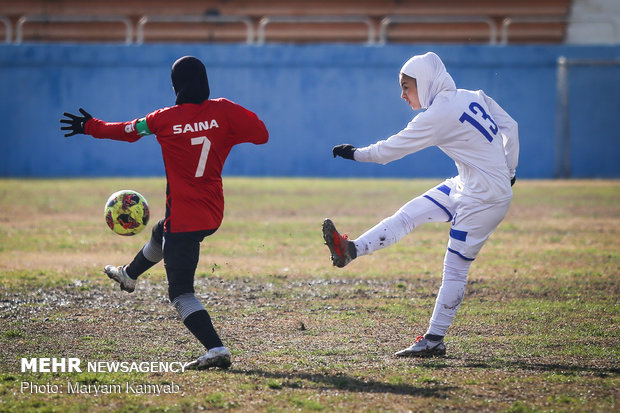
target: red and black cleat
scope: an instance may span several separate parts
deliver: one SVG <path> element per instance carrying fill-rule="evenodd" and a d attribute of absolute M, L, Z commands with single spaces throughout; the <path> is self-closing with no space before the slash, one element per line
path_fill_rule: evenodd
<path fill-rule="evenodd" d="M 353 242 L 348 240 L 348 236 L 345 234 L 342 235 L 338 232 L 333 223 L 330 219 L 325 219 L 322 228 L 324 240 L 330 251 L 333 265 L 341 268 L 345 266 L 354 259 L 356 258 L 357 254 L 356 248 Z"/>

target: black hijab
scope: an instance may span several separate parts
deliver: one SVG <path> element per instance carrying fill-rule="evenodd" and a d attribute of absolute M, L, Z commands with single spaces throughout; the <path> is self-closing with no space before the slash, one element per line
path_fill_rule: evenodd
<path fill-rule="evenodd" d="M 208 99 L 210 91 L 205 67 L 201 61 L 194 57 L 190 56 L 184 56 L 176 61 L 172 67 L 171 76 L 173 87 L 177 97 L 176 104 L 190 103 L 199 104 Z"/>

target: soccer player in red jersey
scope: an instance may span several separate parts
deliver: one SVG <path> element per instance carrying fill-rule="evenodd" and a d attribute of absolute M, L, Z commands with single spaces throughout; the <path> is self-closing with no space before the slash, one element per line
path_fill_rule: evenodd
<path fill-rule="evenodd" d="M 163 259 L 169 284 L 169 298 L 186 326 L 207 349 L 206 354 L 189 364 L 189 368 L 204 369 L 212 367 L 227 368 L 231 365 L 230 352 L 223 344 L 213 325 L 208 312 L 194 294 L 194 277 L 199 258 L 200 242 L 217 230 L 223 220 L 224 202 L 221 172 L 226 158 L 234 145 L 246 142 L 261 144 L 268 142 L 268 132 L 263 122 L 252 112 L 224 98 L 209 99 L 210 91 L 205 66 L 196 57 L 186 56 L 177 60 L 172 67 L 171 76 L 177 105 L 154 111 L 143 118 L 125 122 L 105 122 L 95 118 L 80 108 L 81 116 L 65 113 L 60 130 L 69 131 L 65 136 L 85 134 L 98 138 L 134 142 L 144 136 L 154 134 L 161 145 L 167 180 L 166 207 L 165 217 L 154 226 L 151 238 L 138 253 L 130 264 L 118 267 L 109 265 L 103 270 L 110 278 L 119 283 L 122 290 L 134 292 L 137 277 Z"/>

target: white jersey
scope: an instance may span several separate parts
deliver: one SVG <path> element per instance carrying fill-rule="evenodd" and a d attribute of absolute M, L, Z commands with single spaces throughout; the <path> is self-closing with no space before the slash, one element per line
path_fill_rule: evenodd
<path fill-rule="evenodd" d="M 419 95 L 428 94 L 425 98 L 428 109 L 414 117 L 405 129 L 387 139 L 363 148 L 357 148 L 354 154 L 355 161 L 374 162 L 384 164 L 431 146 L 436 146 L 453 159 L 458 170 L 456 193 L 485 202 L 501 201 L 512 197 L 510 179 L 515 176 L 519 152 L 518 125 L 497 103 L 482 91 L 473 91 L 455 88 L 452 80 L 442 65 L 426 70 L 438 72 L 427 75 L 430 80 L 426 85 L 425 80 L 418 72 L 417 77 Z"/>

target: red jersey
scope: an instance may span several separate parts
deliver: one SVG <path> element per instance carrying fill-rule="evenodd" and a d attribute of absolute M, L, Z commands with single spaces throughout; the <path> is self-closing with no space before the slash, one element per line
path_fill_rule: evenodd
<path fill-rule="evenodd" d="M 93 118 L 86 123 L 84 132 L 96 138 L 105 138 L 133 142 L 148 134 L 155 134 L 162 149 L 167 179 L 166 214 L 165 230 L 171 232 L 184 232 L 217 229 L 222 222 L 224 209 L 224 200 L 221 174 L 224 163 L 232 147 L 237 144 L 247 142 L 264 145 L 268 140 L 268 132 L 263 122 L 252 112 L 226 99 L 220 98 L 197 104 L 188 103 L 158 110 L 147 115 L 145 119 L 137 119 L 128 122 L 110 123 Z"/>

